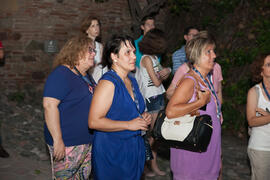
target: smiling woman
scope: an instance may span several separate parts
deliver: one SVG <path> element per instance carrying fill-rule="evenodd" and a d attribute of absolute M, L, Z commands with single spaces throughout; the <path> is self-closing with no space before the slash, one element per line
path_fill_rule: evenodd
<path fill-rule="evenodd" d="M 105 45 L 103 54 L 102 65 L 108 67 L 109 71 L 102 76 L 96 89 L 90 110 L 88 124 L 89 122 L 89 127 L 95 129 L 94 135 L 93 154 L 94 179 L 103 179 L 124 180 L 126 179 L 139 180 L 143 172 L 145 160 L 145 150 L 143 138 L 141 136 L 141 130 L 147 130 L 147 126 L 151 122 L 151 118 L 149 114 L 144 112 L 145 107 L 143 98 L 139 90 L 137 82 L 132 76 L 128 75 L 129 72 L 135 69 L 135 60 L 136 62 L 135 49 L 133 43 L 133 39 L 128 36 L 113 36 Z"/>

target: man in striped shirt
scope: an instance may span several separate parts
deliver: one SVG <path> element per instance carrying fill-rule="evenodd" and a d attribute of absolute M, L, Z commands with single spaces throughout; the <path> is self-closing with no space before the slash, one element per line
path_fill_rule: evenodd
<path fill-rule="evenodd" d="M 186 58 L 185 47 L 185 45 L 184 44 L 181 48 L 174 52 L 172 57 L 173 65 L 173 74 L 175 73 L 180 66 L 184 63 L 188 61 Z M 196 34 L 198 34 L 199 31 L 198 30 L 196 27 L 190 26 L 191 27 L 187 27 L 184 31 L 184 38 L 186 42 L 186 43 L 192 39 Z"/>

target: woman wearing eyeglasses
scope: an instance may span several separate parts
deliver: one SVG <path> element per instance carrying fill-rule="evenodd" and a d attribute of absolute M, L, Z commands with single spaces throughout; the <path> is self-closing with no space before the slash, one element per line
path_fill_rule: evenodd
<path fill-rule="evenodd" d="M 268 180 L 270 176 L 270 114 L 270 57 L 270 53 L 259 55 L 254 62 L 251 67 L 254 82 L 260 82 L 249 90 L 247 98 L 247 105 L 246 110 L 249 127 L 251 127 L 249 143 L 248 144 L 248 155 L 250 160 L 252 176 L 251 179 L 254 180 Z"/>
<path fill-rule="evenodd" d="M 63 47 L 60 52 L 56 57 L 54 61 L 54 69 L 49 75 L 44 88 L 43 103 L 45 118 L 45 128 L 44 126 L 45 139 L 48 146 L 51 158 L 52 172 L 53 179 L 80 179 L 84 180 L 88 179 L 91 171 L 91 152 L 92 136 L 90 133 L 88 126 L 88 114 L 94 90 L 96 85 L 91 75 L 87 73 L 88 69 L 94 65 L 94 58 L 95 54 L 93 42 L 90 38 L 81 36 L 70 39 Z"/>
<path fill-rule="evenodd" d="M 83 20 L 80 30 L 82 34 L 86 35 L 86 36 L 94 41 L 95 45 L 95 47 L 96 55 L 94 60 L 95 64 L 90 70 L 91 73 L 95 81 L 98 82 L 102 75 L 106 72 L 107 72 L 107 68 L 106 67 L 102 67 L 101 62 L 103 48 L 102 44 L 96 39 L 100 39 L 100 28 L 101 24 L 99 19 L 95 17 L 89 16 Z"/>

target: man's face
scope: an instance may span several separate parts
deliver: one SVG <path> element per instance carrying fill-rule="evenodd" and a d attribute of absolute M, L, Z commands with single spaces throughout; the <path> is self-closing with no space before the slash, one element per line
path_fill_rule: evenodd
<path fill-rule="evenodd" d="M 1 60 L 4 56 L 4 50 L 2 49 L 0 49 L 0 58 Z"/>
<path fill-rule="evenodd" d="M 196 29 L 190 29 L 189 33 L 186 35 L 184 35 L 184 40 L 185 38 L 186 42 L 190 41 L 192 39 L 194 39 L 192 38 L 200 32 Z"/>
<path fill-rule="evenodd" d="M 150 19 L 146 20 L 144 25 L 141 25 L 141 29 L 145 32 L 143 34 L 145 35 L 148 31 L 155 28 L 155 23 L 153 19 Z"/>

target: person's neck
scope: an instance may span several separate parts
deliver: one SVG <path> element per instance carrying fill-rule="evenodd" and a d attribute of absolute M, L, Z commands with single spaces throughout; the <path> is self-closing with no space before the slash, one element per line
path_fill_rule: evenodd
<path fill-rule="evenodd" d="M 80 65 L 75 65 L 75 66 L 80 73 L 84 76 L 88 73 L 87 72 L 87 70 L 89 70 L 82 67 L 78 66 Z"/>
<path fill-rule="evenodd" d="M 270 78 L 263 77 L 263 82 L 266 88 L 269 89 L 270 89 Z"/>
<path fill-rule="evenodd" d="M 209 72 L 205 70 L 204 69 L 199 67 L 198 65 L 194 64 L 194 66 L 200 73 L 203 77 L 203 78 L 207 78 L 206 77 Z"/>
<path fill-rule="evenodd" d="M 124 69 L 121 68 L 117 66 L 113 65 L 112 64 L 112 68 L 125 83 L 125 79 L 126 79 L 129 72 L 124 70 Z"/>
<path fill-rule="evenodd" d="M 88 39 L 89 38 L 93 40 L 94 43 L 96 38 L 97 37 L 94 37 L 90 35 L 88 35 Z"/>

